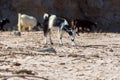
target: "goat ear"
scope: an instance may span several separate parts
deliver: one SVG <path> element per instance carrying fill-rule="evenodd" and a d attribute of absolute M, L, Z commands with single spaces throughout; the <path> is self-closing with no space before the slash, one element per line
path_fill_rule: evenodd
<path fill-rule="evenodd" d="M 44 19 L 50 15 L 48 13 L 44 13 L 43 19 L 44 17 Z"/>

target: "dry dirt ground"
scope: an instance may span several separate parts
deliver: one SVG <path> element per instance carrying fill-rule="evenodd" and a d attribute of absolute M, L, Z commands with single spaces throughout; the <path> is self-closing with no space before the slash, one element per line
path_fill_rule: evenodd
<path fill-rule="evenodd" d="M 48 44 L 49 45 L 44 45 L 43 34 L 40 30 L 39 32 L 23 32 L 22 31 L 21 36 L 16 36 L 11 32 L 0 32 L 0 80 L 120 80 L 120 34 L 116 33 L 80 33 L 80 36 L 76 36 L 75 40 L 77 45 L 75 47 L 71 46 L 69 37 L 66 33 L 64 34 L 63 39 L 64 44 L 63 46 L 59 45 L 58 39 L 55 31 L 53 34 L 53 38 L 52 38 L 54 43 L 52 46 Z"/>

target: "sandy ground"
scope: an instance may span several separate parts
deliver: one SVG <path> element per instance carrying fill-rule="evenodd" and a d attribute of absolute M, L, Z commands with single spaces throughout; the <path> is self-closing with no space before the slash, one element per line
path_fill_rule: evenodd
<path fill-rule="evenodd" d="M 120 34 L 114 33 L 80 33 L 80 36 L 76 36 L 75 40 L 77 45 L 75 47 L 71 46 L 69 37 L 66 33 L 64 34 L 63 41 L 64 45 L 63 46 L 59 45 L 58 39 L 55 31 L 53 37 L 53 39 L 54 45 L 44 45 L 43 34 L 42 32 L 22 32 L 22 36 L 16 36 L 11 32 L 0 32 L 0 80 L 120 80 Z"/>

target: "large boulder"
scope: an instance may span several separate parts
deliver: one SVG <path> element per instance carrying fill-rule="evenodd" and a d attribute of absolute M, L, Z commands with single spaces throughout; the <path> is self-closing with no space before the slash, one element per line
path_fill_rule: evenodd
<path fill-rule="evenodd" d="M 59 16 L 66 18 L 69 22 L 73 19 L 78 18 L 83 19 L 87 19 L 91 21 L 94 21 L 98 23 L 98 27 L 102 29 L 103 31 L 114 32 L 120 32 L 120 0 L 0 0 L 0 19 L 4 17 L 9 17 L 11 21 L 11 23 L 5 26 L 10 26 L 6 28 L 15 29 L 17 29 L 17 13 L 19 12 L 27 14 L 36 17 L 41 23 L 42 21 L 42 17 L 44 12 L 46 12 L 58 15 Z"/>

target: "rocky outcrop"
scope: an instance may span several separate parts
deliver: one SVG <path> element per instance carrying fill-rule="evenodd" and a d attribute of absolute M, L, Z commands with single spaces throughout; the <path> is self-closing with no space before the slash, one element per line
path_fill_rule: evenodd
<path fill-rule="evenodd" d="M 11 20 L 11 24 L 8 25 L 11 30 L 12 27 L 16 28 L 17 24 L 17 14 L 18 12 L 25 13 L 29 15 L 31 15 L 35 17 L 40 21 L 42 22 L 43 11 L 44 12 L 46 12 L 58 15 L 59 16 L 67 18 L 70 21 L 75 18 L 86 19 L 90 19 L 88 20 L 94 21 L 98 23 L 98 27 L 101 28 L 102 28 L 103 31 L 116 32 L 120 32 L 120 0 L 0 0 L 0 18 L 7 17 L 9 17 Z"/>

